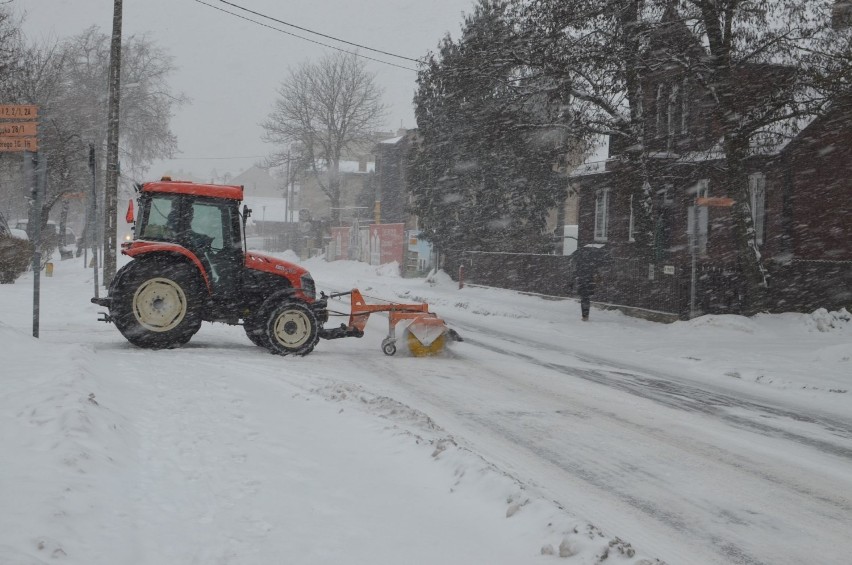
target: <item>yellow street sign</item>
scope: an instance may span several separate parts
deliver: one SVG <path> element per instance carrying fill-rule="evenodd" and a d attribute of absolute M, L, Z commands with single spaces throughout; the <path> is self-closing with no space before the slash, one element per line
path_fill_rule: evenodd
<path fill-rule="evenodd" d="M 20 152 L 27 151 L 34 152 L 38 151 L 38 145 L 37 138 L 29 137 L 0 137 L 0 152 Z"/>
<path fill-rule="evenodd" d="M 38 106 L 34 105 L 20 105 L 0 104 L 0 119 L 22 119 L 33 120 L 38 117 Z"/>
<path fill-rule="evenodd" d="M 35 122 L 0 122 L 0 137 L 36 137 L 38 124 Z"/>

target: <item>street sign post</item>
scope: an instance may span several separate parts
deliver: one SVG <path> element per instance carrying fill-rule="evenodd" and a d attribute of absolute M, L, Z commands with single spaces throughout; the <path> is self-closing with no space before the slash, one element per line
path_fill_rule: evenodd
<path fill-rule="evenodd" d="M 690 300 L 690 320 L 696 316 L 696 289 L 698 241 L 698 223 L 699 219 L 698 212 L 699 207 L 719 207 L 728 208 L 733 206 L 735 202 L 732 198 L 724 197 L 697 197 L 695 200 L 695 206 L 692 207 L 692 231 L 690 235 L 691 265 Z"/>
<path fill-rule="evenodd" d="M 38 116 L 38 105 L 22 105 L 0 104 L 0 153 L 7 152 L 38 152 L 38 128 L 36 120 Z"/>
<path fill-rule="evenodd" d="M 32 259 L 33 279 L 33 336 L 39 338 L 40 292 L 40 272 L 41 266 L 40 239 L 41 215 L 46 179 L 46 157 L 38 154 L 38 128 L 37 121 L 39 109 L 37 105 L 0 104 L 0 153 L 18 152 L 24 154 L 24 175 L 33 185 L 33 209 L 29 216 L 32 223 L 32 241 L 34 250 Z M 33 162 L 38 163 L 34 172 L 32 166 Z M 31 176 L 35 171 L 35 179 Z"/>

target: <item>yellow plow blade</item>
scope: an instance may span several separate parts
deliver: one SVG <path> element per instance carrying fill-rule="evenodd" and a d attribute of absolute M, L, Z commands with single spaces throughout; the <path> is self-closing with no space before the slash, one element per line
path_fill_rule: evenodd
<path fill-rule="evenodd" d="M 439 318 L 426 316 L 422 316 L 412 321 L 406 329 L 406 340 L 410 353 L 417 357 L 430 356 L 435 355 L 443 351 L 446 345 L 446 339 L 447 327 L 443 320 Z"/>
<path fill-rule="evenodd" d="M 413 356 L 418 357 L 433 356 L 439 354 L 444 350 L 446 343 L 446 339 L 443 334 L 429 344 L 428 346 L 423 344 L 413 333 L 407 333 L 407 343 L 409 350 Z"/>

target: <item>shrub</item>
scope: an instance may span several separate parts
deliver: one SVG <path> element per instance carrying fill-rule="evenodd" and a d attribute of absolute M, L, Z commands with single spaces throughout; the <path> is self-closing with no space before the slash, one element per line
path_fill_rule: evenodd
<path fill-rule="evenodd" d="M 4 284 L 9 283 L 13 283 L 28 267 L 32 258 L 33 249 L 31 244 L 28 241 L 12 237 L 6 233 L 0 236 L 0 283 Z"/>

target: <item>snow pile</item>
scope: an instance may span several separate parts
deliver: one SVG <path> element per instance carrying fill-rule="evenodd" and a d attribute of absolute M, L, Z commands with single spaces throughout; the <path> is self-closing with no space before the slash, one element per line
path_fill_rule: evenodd
<path fill-rule="evenodd" d="M 811 326 L 821 332 L 828 332 L 846 328 L 852 320 L 852 315 L 844 308 L 838 311 L 829 312 L 824 308 L 820 308 L 810 315 Z"/>
<path fill-rule="evenodd" d="M 753 321 L 746 317 L 737 315 L 704 315 L 685 322 L 675 322 L 670 326 L 673 332 L 678 332 L 683 331 L 683 325 L 692 328 L 715 328 L 752 334 L 758 331 L 758 327 Z"/>
<path fill-rule="evenodd" d="M 0 527 L 5 539 L 19 541 L 19 548 L 0 547 L 0 561 L 11 563 L 39 563 L 64 557 L 94 540 L 82 539 L 89 527 L 108 532 L 115 501 L 123 490 L 117 475 L 131 460 L 129 448 L 135 441 L 125 419 L 102 404 L 102 387 L 90 375 L 89 367 L 93 353 L 90 346 L 51 346 L 0 324 L 0 338 L 7 353 L 4 357 L 7 378 L 2 379 L 4 394 L 0 403 L 0 443 L 3 447 L 4 462 L 0 469 L 0 485 L 14 485 L 14 504 L 11 489 L 3 494 L 5 512 L 0 513 Z M 31 509 L 27 512 L 9 512 L 14 507 Z"/>
<path fill-rule="evenodd" d="M 400 268 L 398 262 L 395 261 L 390 263 L 385 264 L 375 267 L 375 272 L 378 276 L 385 277 L 391 277 L 400 278 Z"/>

